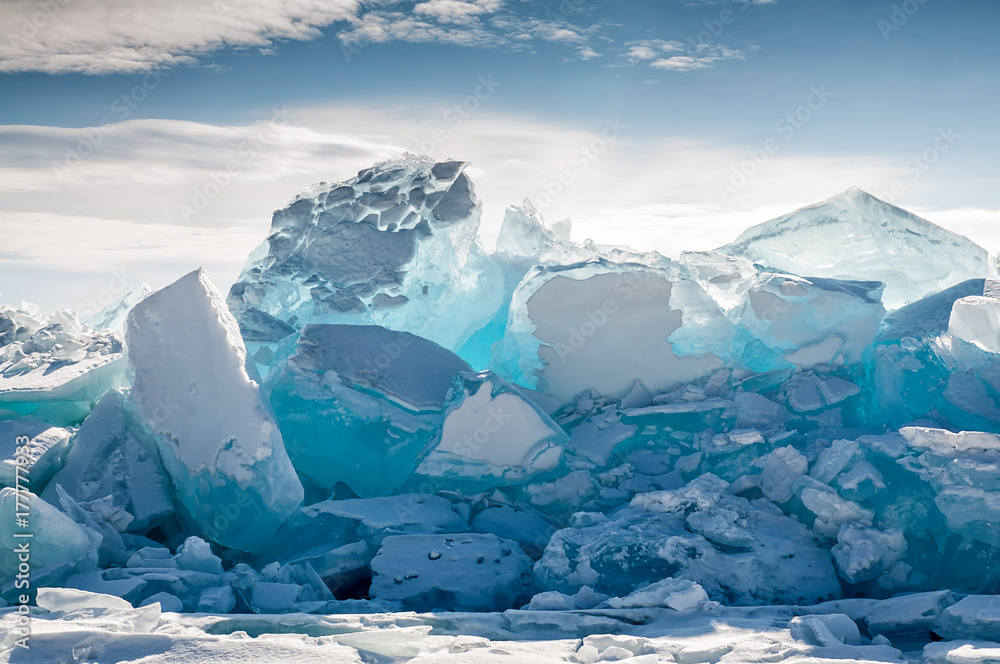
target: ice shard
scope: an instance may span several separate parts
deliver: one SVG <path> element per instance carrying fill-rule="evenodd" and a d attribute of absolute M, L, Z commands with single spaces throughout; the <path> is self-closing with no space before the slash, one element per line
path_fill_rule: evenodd
<path fill-rule="evenodd" d="M 103 330 L 108 329 L 120 332 L 124 332 L 128 314 L 134 306 L 154 290 L 146 283 L 142 283 L 127 292 L 118 299 L 108 304 L 99 311 L 83 321 L 94 330 Z"/>
<path fill-rule="evenodd" d="M 748 229 L 732 243 L 716 249 L 720 253 L 745 258 L 764 267 L 799 275 L 843 279 L 881 281 L 887 285 L 882 302 L 891 310 L 968 279 L 988 277 L 995 273 L 987 251 L 966 238 L 874 197 L 856 187 L 818 204 L 812 205 Z"/>
<path fill-rule="evenodd" d="M 443 420 L 442 411 L 456 374 L 471 369 L 461 358 L 431 341 L 405 332 L 397 332 L 378 326 L 311 324 L 281 345 L 265 387 L 285 439 L 289 455 L 298 471 L 328 497 L 340 482 L 362 497 L 386 496 L 400 487 L 411 475 L 427 451 L 428 444 Z"/>
<path fill-rule="evenodd" d="M 195 528 L 217 543 L 252 553 L 267 545 L 280 524 L 298 507 L 303 497 L 303 489 L 288 458 L 277 426 L 261 398 L 258 384 L 248 373 L 246 351 L 236 323 L 219 292 L 204 272 L 198 269 L 141 301 L 129 314 L 127 336 L 128 356 L 136 378 L 128 400 L 134 417 L 156 442 L 162 461 L 172 480 L 181 506 Z"/>

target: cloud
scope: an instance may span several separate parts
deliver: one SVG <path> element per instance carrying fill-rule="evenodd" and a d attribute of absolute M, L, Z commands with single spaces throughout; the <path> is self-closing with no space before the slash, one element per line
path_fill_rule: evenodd
<path fill-rule="evenodd" d="M 0 72 L 37 71 L 51 73 L 75 72 L 93 74 L 146 72 L 154 68 L 193 64 L 201 56 L 225 47 L 269 47 L 277 40 L 308 40 L 321 34 L 319 28 L 353 17 L 359 6 L 359 0 L 328 0 L 320 3 L 313 0 L 171 0 L 51 0 L 43 4 L 32 0 L 3 0 L 0 4 L 0 24 L 7 28 L 7 36 L 0 40 Z"/>
<path fill-rule="evenodd" d="M 403 12 L 371 12 L 350 21 L 352 27 L 339 33 L 338 37 L 347 46 L 358 48 L 374 43 L 385 43 L 393 41 L 446 43 L 462 46 L 490 48 L 502 45 L 507 42 L 503 37 L 492 32 L 483 25 L 477 16 L 468 15 L 462 23 L 447 22 L 440 24 L 432 20 L 424 20 Z"/>
<path fill-rule="evenodd" d="M 595 50 L 588 46 L 584 46 L 578 50 L 576 55 L 578 59 L 586 61 L 591 59 L 603 57 L 601 53 L 596 52 Z"/>
<path fill-rule="evenodd" d="M 644 40 L 626 43 L 628 50 L 620 55 L 632 64 L 649 61 L 649 66 L 654 69 L 685 72 L 696 70 L 713 68 L 718 62 L 726 60 L 741 60 L 746 57 L 742 51 L 722 44 L 692 43 L 686 45 L 681 41 Z"/>
<path fill-rule="evenodd" d="M 345 45 L 356 48 L 369 44 L 396 41 L 419 42 L 436 42 L 483 48 L 508 48 L 514 50 L 527 50 L 537 41 L 553 43 L 576 47 L 578 54 L 597 53 L 587 44 L 591 39 L 601 34 L 602 25 L 580 27 L 557 15 L 541 18 L 517 15 L 512 11 L 501 11 L 504 5 L 494 0 L 429 0 L 415 6 L 413 12 L 375 8 L 349 20 L 350 28 L 338 32 L 338 37 Z M 580 59 L 588 59 L 599 56 L 590 55 Z"/>
<path fill-rule="evenodd" d="M 467 24 L 473 21 L 473 17 L 498 11 L 502 5 L 502 0 L 429 0 L 414 5 L 414 14 L 432 17 L 443 23 Z"/>
<path fill-rule="evenodd" d="M 637 62 L 651 60 L 658 58 L 661 54 L 681 52 L 685 51 L 685 46 L 683 42 L 677 41 L 655 40 L 642 40 L 626 43 L 627 50 L 620 55 L 634 64 Z"/>
<path fill-rule="evenodd" d="M 747 154 L 708 142 L 652 137 L 625 127 L 618 138 L 607 142 L 605 123 L 576 126 L 490 112 L 488 99 L 459 123 L 445 114 L 458 100 L 422 100 L 420 105 L 294 108 L 276 122 L 271 115 L 246 126 L 219 126 L 167 120 L 136 120 L 111 125 L 86 157 L 67 171 L 56 169 L 69 152 L 92 141 L 96 130 L 30 126 L 0 127 L 0 248 L 3 301 L 37 300 L 46 308 L 75 305 L 116 268 L 158 287 L 203 264 L 224 290 L 233 281 L 250 250 L 266 236 L 271 214 L 313 182 L 345 180 L 372 163 L 410 151 L 428 151 L 437 159 L 457 158 L 472 161 L 471 175 L 484 205 L 481 232 L 487 245 L 493 242 L 507 206 L 531 197 L 549 219 L 574 218 L 574 237 L 676 254 L 685 249 L 707 249 L 728 242 L 746 227 L 859 184 L 878 192 L 897 176 L 897 160 L 773 156 L 739 192 L 722 203 L 716 187 Z M 198 212 L 185 217 L 184 205 Z M 469 80 L 470 93 L 480 83 Z"/>

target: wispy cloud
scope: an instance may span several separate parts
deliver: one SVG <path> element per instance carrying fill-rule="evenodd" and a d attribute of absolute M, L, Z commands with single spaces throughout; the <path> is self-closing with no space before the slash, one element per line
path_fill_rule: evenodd
<path fill-rule="evenodd" d="M 318 37 L 321 27 L 355 16 L 360 0 L 327 0 L 320 3 L 313 0 L 171 0 L 52 0 L 43 4 L 32 0 L 3 0 L 0 4 L 0 22 L 7 34 L 0 42 L 0 72 L 37 71 L 51 73 L 75 72 L 93 74 L 145 72 L 155 68 L 195 64 L 199 57 L 225 47 L 255 47 L 267 49 L 277 40 L 304 40 Z"/>
<path fill-rule="evenodd" d="M 324 107 L 290 110 L 288 122 L 277 128 L 254 158 L 242 161 L 227 185 L 212 193 L 205 187 L 237 160 L 266 124 L 223 126 L 164 120 L 137 120 L 111 125 L 102 141 L 84 161 L 66 173 L 53 168 L 90 130 L 32 126 L 0 127 L 0 248 L 0 272 L 11 277 L 32 270 L 62 271 L 46 283 L 4 281 L 4 296 L 42 300 L 45 306 L 72 306 L 81 294 L 67 291 L 67 282 L 83 284 L 112 268 L 123 267 L 156 287 L 203 264 L 223 288 L 233 281 L 249 251 L 266 236 L 271 213 L 312 182 L 346 179 L 373 162 L 418 149 L 418 140 L 442 128 L 442 113 L 454 100 L 424 101 L 417 107 Z M 708 143 L 624 133 L 580 173 L 574 160 L 600 137 L 604 126 L 577 127 L 520 116 L 479 111 L 448 133 L 447 139 L 436 145 L 433 157 L 471 160 L 476 190 L 484 202 L 482 232 L 488 243 L 498 230 L 505 206 L 539 194 L 570 171 L 573 180 L 544 212 L 548 219 L 574 219 L 574 237 L 673 253 L 686 249 L 707 249 L 729 241 L 749 225 L 827 197 L 856 183 L 877 191 L 897 173 L 895 161 L 869 158 L 810 158 L 776 155 L 750 185 L 725 204 L 719 202 L 715 184 L 747 154 Z M 192 205 L 196 192 L 213 195 L 208 207 L 186 220 L 179 206 Z"/>
<path fill-rule="evenodd" d="M 558 13 L 534 3 L 509 0 L 225 0 L 176 0 L 169 3 L 153 0 L 0 0 L 0 24 L 8 28 L 7 39 L 0 39 L 0 73 L 23 72 L 106 74 L 143 72 L 180 66 L 216 66 L 206 60 L 217 50 L 249 47 L 270 56 L 280 52 L 280 42 L 310 40 L 333 33 L 352 54 L 364 46 L 391 42 L 438 43 L 478 48 L 534 51 L 545 43 L 567 48 L 565 60 L 595 60 L 606 54 L 619 54 L 630 64 L 649 63 L 653 68 L 686 71 L 711 67 L 721 60 L 743 58 L 741 51 L 716 44 L 694 47 L 667 40 L 616 41 L 615 26 L 588 20 L 592 12 L 583 7 Z"/>
<path fill-rule="evenodd" d="M 405 3 L 391 3 L 384 7 L 372 6 L 349 20 L 350 28 L 338 31 L 338 37 L 344 44 L 355 47 L 365 44 L 395 41 L 420 42 L 436 42 L 483 48 L 509 48 L 515 50 L 532 49 L 539 41 L 575 47 L 579 59 L 589 59 L 601 56 L 590 44 L 591 40 L 602 35 L 602 25 L 579 26 L 570 21 L 567 16 L 551 13 L 542 17 L 524 13 L 518 13 L 498 0 L 429 0 L 415 5 L 409 12 Z M 531 12 L 530 4 L 520 8 L 522 12 Z"/>
<path fill-rule="evenodd" d="M 588 46 L 584 46 L 579 49 L 576 54 L 577 58 L 584 61 L 593 59 L 603 57 L 601 53 L 599 53 L 592 48 Z"/>
<path fill-rule="evenodd" d="M 679 41 L 644 40 L 625 44 L 629 49 L 620 55 L 634 65 L 647 62 L 652 69 L 684 72 L 712 68 L 719 62 L 726 60 L 740 60 L 745 59 L 744 51 L 721 44 L 695 43 L 685 44 Z"/>

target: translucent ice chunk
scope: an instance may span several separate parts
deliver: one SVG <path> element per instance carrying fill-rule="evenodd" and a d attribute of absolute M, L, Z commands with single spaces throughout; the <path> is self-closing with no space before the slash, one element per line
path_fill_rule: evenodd
<path fill-rule="evenodd" d="M 147 283 L 142 283 L 126 293 L 119 299 L 110 303 L 95 314 L 88 318 L 84 323 L 95 330 L 109 330 L 124 332 L 128 314 L 137 303 L 154 291 Z"/>
<path fill-rule="evenodd" d="M 362 497 L 386 496 L 401 486 L 421 461 L 433 434 L 441 424 L 446 397 L 457 373 L 471 368 L 455 354 L 430 341 L 405 332 L 396 332 L 377 326 L 315 324 L 306 326 L 299 335 L 283 343 L 265 387 L 285 439 L 290 456 L 298 471 L 320 489 L 329 492 L 341 481 Z"/>
<path fill-rule="evenodd" d="M 37 597 L 37 605 L 41 608 L 53 612 L 68 612 L 80 609 L 132 609 L 131 605 L 120 597 L 74 589 L 62 588 L 43 588 L 38 590 Z"/>
<path fill-rule="evenodd" d="M 547 226 L 540 212 L 527 198 L 521 206 L 511 206 L 507 208 L 495 246 L 496 253 L 516 257 L 522 257 L 535 260 L 548 253 L 559 250 L 568 237 L 569 227 L 559 229 L 563 234 L 562 238 L 555 230 Z"/>
<path fill-rule="evenodd" d="M 129 313 L 127 337 L 129 359 L 136 377 L 129 399 L 136 418 L 156 441 L 163 462 L 175 486 L 186 516 L 214 542 L 253 553 L 267 545 L 278 527 L 302 501 L 304 492 L 286 453 L 279 430 L 261 400 L 258 384 L 248 375 L 246 351 L 237 326 L 221 296 L 204 271 L 198 270 L 144 299 Z"/>
<path fill-rule="evenodd" d="M 7 517 L 0 520 L 0 577 L 3 581 L 3 593 L 13 589 L 13 582 L 19 566 L 19 549 L 23 552 L 25 545 L 30 549 L 29 562 L 32 569 L 32 584 L 38 584 L 44 577 L 45 568 L 64 567 L 66 572 L 50 581 L 59 582 L 78 570 L 76 566 L 93 568 L 97 560 L 96 550 L 101 541 L 101 534 L 77 524 L 74 520 L 34 494 L 24 491 L 19 494 L 12 488 L 0 488 L 0 512 Z M 26 520 L 22 522 L 14 518 L 15 513 L 26 513 Z"/>
<path fill-rule="evenodd" d="M 806 207 L 784 216 L 748 229 L 732 243 L 718 249 L 720 253 L 743 257 L 761 265 L 797 274 L 843 279 L 860 279 L 880 281 L 886 284 L 884 299 L 887 308 L 893 309 L 966 279 L 989 276 L 992 269 L 987 251 L 965 238 L 878 199 L 857 188 L 853 188 L 824 202 Z"/>
<path fill-rule="evenodd" d="M 248 342 L 272 342 L 307 323 L 375 324 L 420 335 L 454 351 L 492 318 L 504 298 L 501 272 L 477 242 L 481 207 L 462 161 L 439 162 L 409 154 L 362 170 L 357 177 L 343 183 L 317 186 L 274 214 L 268 238 L 250 257 L 228 300 Z"/>
<path fill-rule="evenodd" d="M 43 498 L 56 503 L 55 485 L 61 485 L 76 501 L 87 501 L 111 495 L 113 504 L 130 513 L 135 519 L 130 526 L 131 531 L 143 532 L 159 524 L 174 511 L 171 485 L 160 461 L 159 453 L 150 439 L 133 430 L 126 413 L 123 394 L 117 391 L 109 391 L 102 398 L 73 438 L 73 445 L 66 457 L 65 464 L 42 494 Z"/>
<path fill-rule="evenodd" d="M 589 389 L 606 396 L 619 398 L 628 394 L 637 379 L 648 389 L 657 393 L 715 372 L 733 355 L 736 330 L 718 306 L 687 273 L 683 267 L 664 258 L 651 256 L 648 264 L 621 262 L 602 257 L 571 265 L 532 268 L 513 295 L 507 332 L 495 352 L 494 363 L 511 380 L 568 402 Z"/>
<path fill-rule="evenodd" d="M 750 285 L 745 295 L 745 304 L 734 313 L 738 321 L 787 363 L 801 369 L 830 364 L 851 364 L 860 362 L 864 351 L 874 340 L 884 313 L 880 300 L 882 284 L 878 282 L 846 281 L 829 279 L 792 277 L 788 275 L 764 273 Z M 782 367 L 769 364 L 765 356 L 749 360 L 747 365 L 759 372 Z"/>

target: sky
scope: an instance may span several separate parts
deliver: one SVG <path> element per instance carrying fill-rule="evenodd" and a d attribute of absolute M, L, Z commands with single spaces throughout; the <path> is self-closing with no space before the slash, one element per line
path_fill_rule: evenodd
<path fill-rule="evenodd" d="M 483 205 L 481 240 L 490 247 L 508 206 L 530 198 L 550 221 L 572 218 L 573 237 L 671 254 L 724 245 L 748 227 L 858 186 L 1000 253 L 1000 189 L 997 185 L 1000 2 L 988 0 L 324 0 L 0 0 L 0 303 L 85 310 L 144 281 L 158 288 L 202 265 L 224 291 L 234 281 L 247 256 L 267 235 L 271 214 L 312 183 L 342 181 L 378 161 L 410 152 L 465 160 Z"/>

